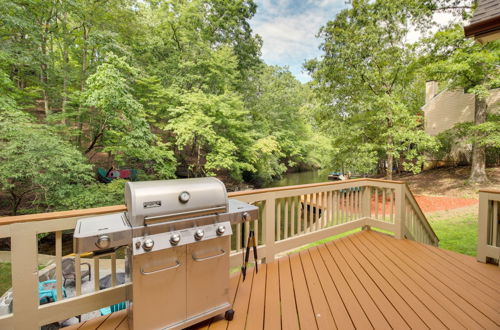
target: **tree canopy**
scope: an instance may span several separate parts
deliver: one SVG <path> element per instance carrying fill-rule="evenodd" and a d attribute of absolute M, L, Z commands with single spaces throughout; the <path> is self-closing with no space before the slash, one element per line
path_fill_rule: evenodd
<path fill-rule="evenodd" d="M 382 169 L 390 179 L 395 168 L 419 172 L 427 152 L 435 149 L 437 142 L 423 131 L 421 110 L 425 79 L 431 76 L 446 82 L 450 88 L 463 87 L 483 100 L 489 88 L 498 86 L 498 43 L 482 47 L 464 39 L 458 28 L 442 31 L 418 45 L 407 41 L 409 30 L 417 25 L 422 32 L 430 31 L 433 12 L 450 11 L 467 16 L 471 9 L 470 0 L 357 0 L 330 20 L 319 32 L 323 56 L 304 63 L 314 79 L 308 83 L 300 83 L 286 67 L 266 65 L 261 56 L 262 39 L 252 31 L 250 21 L 257 11 L 255 0 L 8 0 L 0 0 L 0 195 L 0 212 L 20 213 L 107 205 L 121 202 L 124 181 L 118 180 L 109 185 L 99 184 L 94 175 L 97 168 L 138 169 L 141 181 L 181 177 L 218 176 L 231 186 L 244 182 L 259 186 L 267 185 L 287 172 L 323 167 L 366 174 Z M 498 118 L 490 114 L 487 120 L 461 126 L 461 130 L 479 149 L 499 145 Z"/>
<path fill-rule="evenodd" d="M 116 0 L 101 2 L 86 0 L 16 0 L 2 2 L 0 9 L 2 46 L 0 50 L 0 103 L 1 119 L 1 192 L 12 199 L 10 206 L 12 212 L 28 212 L 27 208 L 55 209 L 84 206 L 76 200 L 87 201 L 88 206 L 102 205 L 98 200 L 110 200 L 105 195 L 117 196 L 112 192 L 121 186 L 115 183 L 110 189 L 101 189 L 92 175 L 92 167 L 136 168 L 140 170 L 140 179 L 149 179 L 217 175 L 237 184 L 244 180 L 264 184 L 278 177 L 291 167 L 309 166 L 306 147 L 310 126 L 303 119 L 302 108 L 307 101 L 301 97 L 306 89 L 286 68 L 268 67 L 260 58 L 261 38 L 252 32 L 249 22 L 258 8 L 253 0 L 180 0 L 154 1 Z M 20 195 L 27 201 L 36 201 L 36 205 L 23 204 Z"/>
<path fill-rule="evenodd" d="M 377 1 L 354 1 L 352 8 L 344 10 L 322 28 L 319 35 L 323 40 L 322 48 L 325 53 L 323 59 L 310 61 L 305 65 L 313 75 L 312 87 L 321 101 L 315 112 L 320 126 L 331 138 L 334 153 L 332 157 L 339 167 L 367 172 L 375 166 L 382 155 L 386 160 L 385 165 L 387 177 L 392 178 L 394 160 L 401 160 L 406 169 L 419 172 L 423 159 L 422 151 L 433 148 L 433 140 L 417 127 L 421 124 L 420 109 L 423 88 L 415 67 L 416 52 L 414 47 L 405 41 L 412 19 L 416 20 L 413 3 L 379 0 Z"/>

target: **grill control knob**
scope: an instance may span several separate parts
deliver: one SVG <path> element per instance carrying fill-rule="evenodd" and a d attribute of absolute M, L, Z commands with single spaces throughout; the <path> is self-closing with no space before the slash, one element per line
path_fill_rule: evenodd
<path fill-rule="evenodd" d="M 175 246 L 176 245 L 180 242 L 181 238 L 179 234 L 174 234 L 170 237 L 170 241 L 171 245 Z"/>
<path fill-rule="evenodd" d="M 178 197 L 180 202 L 183 203 L 183 204 L 188 202 L 190 198 L 190 196 L 189 192 L 185 191 L 184 191 L 180 193 L 179 197 Z"/>
<path fill-rule="evenodd" d="M 197 229 L 194 235 L 194 237 L 196 240 L 200 240 L 202 239 L 204 235 L 204 231 L 202 229 L 198 229 L 198 231 Z"/>
<path fill-rule="evenodd" d="M 103 249 L 108 248 L 111 244 L 111 240 L 109 236 L 107 235 L 102 235 L 98 237 L 96 244 L 99 248 Z"/>
<path fill-rule="evenodd" d="M 242 215 L 242 219 L 245 223 L 246 222 L 251 220 L 251 217 L 249 213 L 248 212 L 244 212 Z"/>
<path fill-rule="evenodd" d="M 151 239 L 146 239 L 143 243 L 143 249 L 146 251 L 151 251 L 154 245 L 154 241 Z"/>
<path fill-rule="evenodd" d="M 224 234 L 225 232 L 225 226 L 221 225 L 220 227 L 219 225 L 216 231 L 217 235 L 219 235 L 219 236 Z"/>

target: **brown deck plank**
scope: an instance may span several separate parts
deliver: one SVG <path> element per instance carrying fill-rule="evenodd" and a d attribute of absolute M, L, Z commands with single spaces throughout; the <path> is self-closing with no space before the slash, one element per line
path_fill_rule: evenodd
<path fill-rule="evenodd" d="M 313 246 L 309 251 L 312 260 L 327 300 L 332 315 L 336 324 L 339 329 L 355 329 L 345 305 L 330 276 L 317 248 Z"/>
<path fill-rule="evenodd" d="M 498 293 L 486 284 L 476 279 L 476 278 L 464 271 L 454 263 L 445 262 L 435 253 L 421 244 L 417 244 L 405 240 L 402 243 L 406 246 L 419 251 L 423 259 L 427 261 L 426 265 L 430 266 L 433 271 L 439 272 L 444 276 L 449 278 L 451 281 L 464 286 L 473 294 L 477 297 L 484 300 L 488 305 L 497 310 L 500 310 L 500 301 L 498 301 Z"/>
<path fill-rule="evenodd" d="M 473 257 L 456 253 L 456 252 L 443 249 L 437 249 L 430 246 L 426 246 L 431 252 L 437 255 L 447 263 L 455 264 L 459 268 L 461 272 L 465 272 L 475 278 L 479 281 L 489 286 L 496 294 L 500 294 L 500 283 L 498 269 L 496 266 L 479 262 Z"/>
<path fill-rule="evenodd" d="M 291 330 L 300 330 L 299 323 L 294 292 L 289 258 L 285 257 L 278 259 L 279 271 L 280 294 L 281 308 L 281 321 L 282 329 Z"/>
<path fill-rule="evenodd" d="M 256 275 L 255 273 L 254 276 L 250 300 L 247 319 L 246 328 L 251 329 L 263 329 L 264 319 L 265 296 L 266 290 L 266 264 L 260 264 L 259 267 L 259 271 Z"/>
<path fill-rule="evenodd" d="M 387 329 L 391 327 L 388 322 L 359 280 L 349 267 L 346 261 L 342 258 L 337 246 L 330 242 L 325 245 L 329 251 L 344 277 L 348 283 L 358 300 L 368 318 L 370 319 L 371 323 L 375 329 Z"/>
<path fill-rule="evenodd" d="M 342 239 L 335 242 L 335 244 L 350 267 L 353 272 L 358 278 L 366 290 L 372 298 L 387 320 L 393 329 L 409 329 L 409 326 L 398 312 L 401 306 L 397 306 L 398 310 L 394 307 L 384 293 L 377 285 L 371 277 L 364 270 L 352 254 L 350 250 L 351 246 L 345 242 L 347 239 Z"/>
<path fill-rule="evenodd" d="M 329 272 L 330 277 L 334 283 L 345 305 L 356 328 L 361 329 L 373 329 L 373 327 L 353 292 L 346 281 L 325 245 L 318 246 L 318 251 Z"/>
<path fill-rule="evenodd" d="M 240 280 L 238 285 L 238 289 L 233 308 L 236 311 L 234 315 L 234 319 L 227 323 L 227 329 L 245 329 L 247 318 L 248 307 L 251 294 L 252 286 L 253 282 L 254 274 L 253 268 L 248 268 L 246 278 L 243 282 L 243 276 L 239 276 Z"/>
<path fill-rule="evenodd" d="M 423 328 L 428 327 L 432 329 L 447 329 L 444 325 L 431 311 L 423 302 L 416 297 L 410 289 L 406 287 L 403 281 L 402 281 L 391 272 L 391 269 L 387 268 L 383 263 L 378 260 L 376 256 L 359 241 L 360 237 L 357 235 L 353 235 L 348 238 L 353 243 L 355 250 L 354 255 L 362 255 L 366 261 L 361 264 L 365 267 L 373 272 L 373 278 L 377 278 L 380 273 L 380 277 L 387 281 L 396 293 L 399 294 L 403 301 L 409 305 L 411 309 L 427 326 L 418 327 L 418 320 L 416 320 L 409 315 L 406 319 L 409 321 L 411 326 L 417 328 Z M 397 306 L 403 306 L 406 304 L 395 302 Z M 386 293 L 391 291 L 388 287 Z M 412 314 L 409 311 L 404 313 Z M 394 298 L 397 302 L 397 298 Z"/>
<path fill-rule="evenodd" d="M 415 283 L 411 277 L 399 268 L 397 264 L 392 262 L 391 258 L 387 256 L 380 250 L 376 244 L 366 238 L 366 234 L 362 233 L 365 235 L 359 237 L 359 240 L 367 250 L 371 251 L 380 263 L 387 267 L 389 271 L 403 283 L 424 305 L 428 307 L 431 312 L 446 326 L 453 329 L 465 329 L 465 327 L 460 323 L 445 309 L 434 299 L 432 289 L 429 293 L 421 288 L 417 283 Z"/>
<path fill-rule="evenodd" d="M 65 330 L 76 330 L 80 328 L 85 322 L 85 321 L 75 324 L 73 324 L 63 328 Z"/>
<path fill-rule="evenodd" d="M 230 290 L 236 317 L 230 323 L 219 316 L 193 326 L 191 329 L 306 329 L 346 329 L 397 328 L 430 329 L 500 328 L 500 291 L 496 290 L 500 281 L 500 268 L 477 263 L 473 258 L 457 255 L 441 249 L 406 240 L 397 240 L 388 236 L 370 231 L 364 231 L 277 260 L 261 267 L 259 273 L 255 274 L 253 269 L 249 269 L 247 279 L 243 283 L 239 274 L 230 278 Z M 83 322 L 65 329 L 113 329 L 128 330 L 127 310 Z"/>
<path fill-rule="evenodd" d="M 109 314 L 107 315 L 101 316 L 93 319 L 87 320 L 82 326 L 77 329 L 81 330 L 94 330 L 98 328 L 101 324 L 105 322 L 107 318 L 108 318 L 113 314 Z"/>
<path fill-rule="evenodd" d="M 306 250 L 299 253 L 309 293 L 316 319 L 317 324 L 319 329 L 337 329 L 332 315 L 315 269 L 311 260 L 310 253 Z"/>
<path fill-rule="evenodd" d="M 436 278 L 444 279 L 443 283 L 459 294 L 470 303 L 478 307 L 485 312 L 489 311 L 495 313 L 496 317 L 500 317 L 497 311 L 500 311 L 500 301 L 498 301 L 498 296 L 491 291 L 485 293 L 485 288 L 470 278 L 463 278 L 467 276 L 462 274 L 458 269 L 449 268 L 439 260 L 435 260 L 432 255 L 426 254 L 427 249 L 418 243 L 404 240 L 401 243 L 401 251 L 405 253 L 416 261 L 429 272 L 433 274 Z M 413 251 L 418 251 L 418 254 L 410 253 Z"/>
<path fill-rule="evenodd" d="M 439 281 L 432 281 L 432 277 L 426 275 L 419 272 L 421 270 L 413 265 L 403 256 L 399 255 L 397 248 L 389 248 L 384 245 L 380 234 L 368 233 L 365 237 L 375 243 L 379 249 L 387 255 L 402 270 L 416 283 L 433 296 L 433 298 L 451 314 L 455 320 L 459 322 L 464 326 L 470 329 L 477 329 L 482 327 L 474 319 L 464 312 L 460 307 L 456 305 L 454 299 L 450 297 L 451 292 L 441 287 Z M 468 305 L 464 308 L 469 311 Z M 431 285 L 430 281 L 434 282 Z"/>
<path fill-rule="evenodd" d="M 425 267 L 420 264 L 422 261 L 418 256 L 414 247 L 409 254 L 406 245 L 402 240 L 397 241 L 388 237 L 381 235 L 375 235 L 387 248 L 392 250 L 397 255 L 412 269 L 426 279 L 428 283 L 432 285 L 446 297 L 459 309 L 468 315 L 476 323 L 485 328 L 494 328 L 500 326 L 500 315 L 495 311 L 474 296 L 470 294 L 466 288 L 457 286 L 448 276 L 443 284 L 442 279 L 432 272 L 430 266 Z M 412 247 L 419 244 L 412 242 Z M 476 324 L 470 323 L 471 326 Z"/>
<path fill-rule="evenodd" d="M 279 290 L 279 268 L 277 262 L 272 262 L 267 265 L 267 274 L 266 283 L 265 302 L 264 325 L 264 329 L 280 329 L 281 327 L 280 295 Z"/>
<path fill-rule="evenodd" d="M 130 330 L 129 327 L 128 318 L 125 318 L 125 319 L 121 321 L 121 322 L 116 328 L 116 330 Z"/>
<path fill-rule="evenodd" d="M 240 273 L 237 274 L 230 277 L 230 294 L 232 299 L 233 305 L 233 309 L 235 309 L 235 302 L 237 293 L 238 293 L 241 275 Z M 228 321 L 223 318 L 222 315 L 218 315 L 210 320 L 210 323 L 208 328 L 212 330 L 216 330 L 227 329 L 228 325 Z M 235 316 L 239 312 L 235 310 Z"/>
<path fill-rule="evenodd" d="M 295 294 L 295 299 L 297 303 L 297 308 L 298 312 L 299 322 L 301 329 L 317 329 L 317 325 L 306 282 L 299 255 L 297 254 L 289 256 L 290 262 L 293 282 Z"/>
<path fill-rule="evenodd" d="M 127 319 L 127 309 L 110 314 L 109 317 L 97 328 L 100 330 L 113 330 L 117 328 L 118 326 L 122 321 Z"/>

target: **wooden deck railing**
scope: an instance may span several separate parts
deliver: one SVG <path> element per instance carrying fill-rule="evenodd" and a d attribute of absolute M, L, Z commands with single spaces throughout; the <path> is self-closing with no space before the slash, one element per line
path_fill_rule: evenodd
<path fill-rule="evenodd" d="M 499 224 L 500 218 L 500 190 L 479 190 L 479 215 L 478 220 L 479 224 L 478 233 L 477 259 L 482 262 L 490 262 L 498 263 L 500 259 L 500 228 Z"/>
<path fill-rule="evenodd" d="M 259 206 L 260 214 L 258 221 L 234 226 L 233 231 L 232 250 L 230 263 L 232 267 L 241 265 L 243 247 L 247 239 L 249 231 L 253 229 L 257 237 L 259 258 L 263 262 L 270 262 L 279 254 L 328 237 L 360 228 L 375 227 L 390 232 L 397 238 L 405 238 L 437 246 L 438 240 L 407 186 L 404 182 L 369 179 L 357 179 L 341 182 L 331 182 L 245 191 L 230 193 L 230 197 Z M 61 299 L 62 267 L 62 232 L 75 229 L 77 219 L 85 216 L 126 211 L 124 205 L 100 208 L 0 218 L 0 238 L 11 237 L 12 282 L 14 302 L 13 313 L 0 317 L 0 329 L 35 329 L 42 325 L 90 312 L 126 300 L 131 283 L 116 285 L 116 255 L 111 258 L 113 284 L 111 288 L 99 290 L 98 276 L 92 292 L 83 292 L 79 274 L 81 258 L 76 256 L 76 270 L 75 297 Z M 55 260 L 58 301 L 40 306 L 38 298 L 37 234 L 55 232 Z M 99 272 L 99 257 L 94 257 L 94 272 Z"/>

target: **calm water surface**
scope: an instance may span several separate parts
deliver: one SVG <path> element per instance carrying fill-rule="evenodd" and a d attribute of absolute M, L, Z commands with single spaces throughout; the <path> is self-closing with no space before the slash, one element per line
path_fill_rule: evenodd
<path fill-rule="evenodd" d="M 309 171 L 303 172 L 291 173 L 284 175 L 282 179 L 273 182 L 264 187 L 276 187 L 305 184 L 323 182 L 328 181 L 328 174 L 332 171 L 323 169 L 319 170 Z"/>

